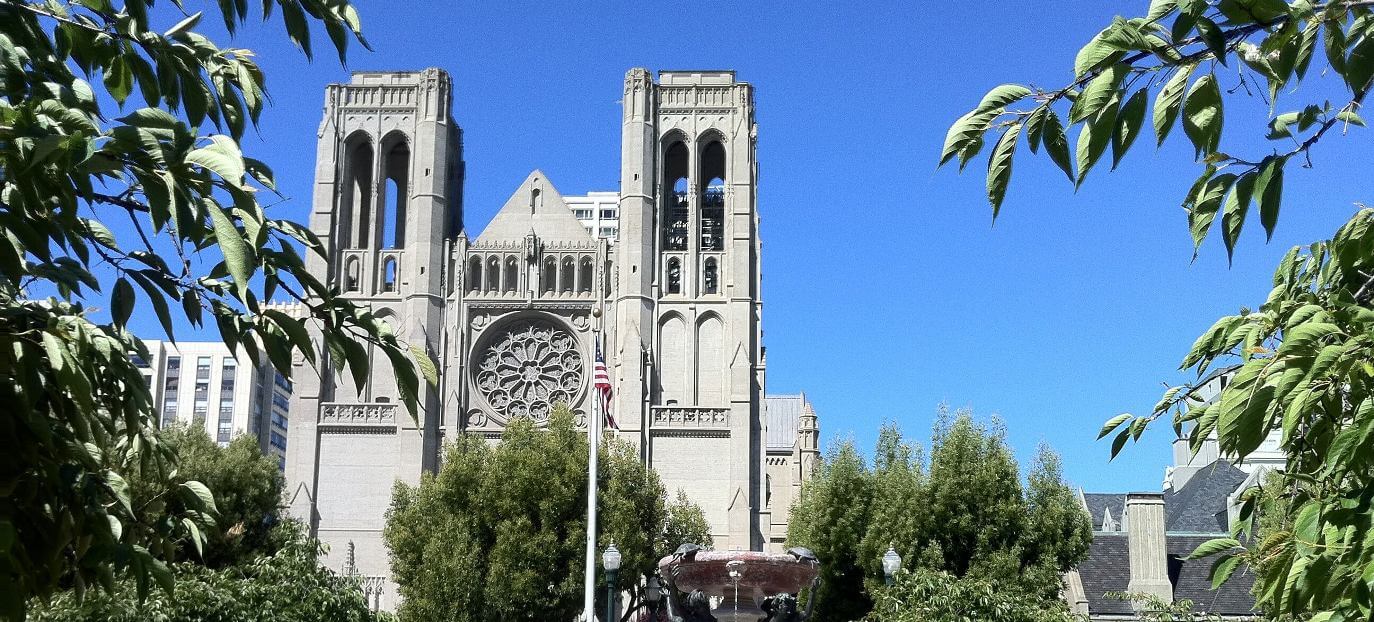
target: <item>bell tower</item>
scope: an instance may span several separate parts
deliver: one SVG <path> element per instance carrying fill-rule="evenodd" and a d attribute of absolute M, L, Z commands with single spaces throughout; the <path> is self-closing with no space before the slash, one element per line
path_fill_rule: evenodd
<path fill-rule="evenodd" d="M 619 360 L 617 400 L 621 412 L 642 412 L 648 460 L 659 470 L 671 495 L 680 487 L 704 508 L 719 546 L 759 549 L 763 543 L 759 521 L 762 491 L 762 421 L 763 369 L 761 351 L 758 220 L 755 199 L 757 177 L 753 86 L 736 80 L 734 71 L 661 71 L 656 82 L 645 69 L 632 69 L 625 84 L 616 329 Z M 694 474 L 692 459 L 699 455 L 729 456 L 729 464 Z"/>
<path fill-rule="evenodd" d="M 447 72 L 432 68 L 417 72 L 354 72 L 350 83 L 327 86 L 324 114 L 318 133 L 316 180 L 309 224 L 327 249 L 326 258 L 310 254 L 306 269 L 391 325 L 401 338 L 440 358 L 448 248 L 462 227 L 462 132 L 451 117 L 451 83 Z M 318 370 L 295 360 L 286 472 L 292 514 L 307 523 L 311 533 L 341 552 L 354 544 L 360 573 L 386 574 L 387 556 L 379 534 L 393 481 L 417 482 L 422 471 L 437 469 L 442 415 L 438 389 L 421 382 L 418 413 L 413 420 L 401 402 L 387 356 L 368 351 L 372 367 L 368 382 L 357 387 L 349 373 L 333 374 L 328 348 L 320 352 Z"/>

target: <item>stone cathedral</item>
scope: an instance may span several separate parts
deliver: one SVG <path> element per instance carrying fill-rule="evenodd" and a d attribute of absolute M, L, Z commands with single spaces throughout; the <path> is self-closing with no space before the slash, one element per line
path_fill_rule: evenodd
<path fill-rule="evenodd" d="M 620 437 L 637 446 L 645 462 L 657 470 L 671 496 L 681 489 L 706 512 L 718 548 L 773 549 L 783 543 L 790 504 L 818 457 L 818 419 L 804 395 L 765 396 L 766 362 L 763 345 L 754 89 L 728 71 L 628 71 L 623 85 L 620 190 L 564 197 L 542 171 L 531 172 L 475 238 L 464 220 L 462 131 L 452 115 L 450 77 L 440 69 L 415 72 L 358 72 L 349 83 L 328 86 L 319 138 L 310 226 L 329 250 L 327 260 L 311 254 L 309 269 L 389 321 L 403 338 L 427 349 L 440 364 L 440 384 L 421 388 L 418 424 L 403 410 L 386 357 L 376 355 L 370 382 L 356 387 L 348 374 L 319 373 L 296 360 L 286 466 L 291 512 L 332 550 L 327 565 L 363 574 L 375 605 L 392 609 L 395 598 L 381 532 L 394 480 L 416 483 L 422 472 L 438 469 L 444 439 L 469 432 L 495 439 L 516 416 L 544 422 L 557 402 L 571 405 L 583 426 L 592 408 L 589 381 L 598 338 L 611 376 Z"/>

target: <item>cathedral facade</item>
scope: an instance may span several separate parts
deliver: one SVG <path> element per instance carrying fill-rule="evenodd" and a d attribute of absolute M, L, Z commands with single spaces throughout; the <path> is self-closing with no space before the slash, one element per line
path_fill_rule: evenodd
<path fill-rule="evenodd" d="M 623 85 L 620 190 L 565 198 L 540 170 L 530 174 L 480 233 L 471 238 L 464 220 L 462 131 L 451 115 L 451 80 L 443 70 L 358 73 L 348 83 L 329 85 L 320 129 L 310 227 L 328 248 L 327 259 L 311 255 L 309 269 L 389 321 L 400 336 L 426 349 L 440 365 L 439 386 L 422 386 L 415 420 L 402 407 L 386 357 L 376 355 L 367 385 L 296 362 L 286 472 L 292 513 L 335 552 L 327 564 L 352 569 L 370 578 L 375 603 L 390 609 L 394 596 L 381 532 L 394 481 L 414 482 L 440 465 L 443 440 L 465 432 L 497 439 L 506 424 L 519 416 L 543 423 L 557 403 L 568 403 L 584 426 L 592 412 L 591 372 L 599 344 L 611 376 L 618 431 L 660 475 L 671 496 L 681 489 L 705 511 L 718 548 L 777 549 L 785 537 L 787 508 L 818 456 L 816 414 L 803 395 L 765 398 L 754 91 L 730 71 L 628 71 Z"/>

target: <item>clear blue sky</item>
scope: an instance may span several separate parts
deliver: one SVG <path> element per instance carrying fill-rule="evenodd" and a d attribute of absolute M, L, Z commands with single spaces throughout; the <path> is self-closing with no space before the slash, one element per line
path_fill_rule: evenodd
<path fill-rule="evenodd" d="M 1102 421 L 1122 411 L 1148 412 L 1194 338 L 1220 316 L 1263 301 L 1272 269 L 1288 246 L 1327 237 L 1369 193 L 1353 181 L 1368 161 L 1351 146 L 1365 136 L 1331 137 L 1315 151 L 1316 170 L 1289 167 L 1283 216 L 1273 242 L 1267 245 L 1254 217 L 1231 268 L 1218 238 L 1209 240 L 1195 263 L 1180 200 L 1197 171 L 1180 130 L 1160 152 L 1143 143 L 1109 176 L 1104 163 L 1078 194 L 1044 158 L 1019 154 L 1009 197 L 995 228 L 984 196 L 983 156 L 964 174 L 934 167 L 947 126 L 991 88 L 1006 81 L 1058 86 L 1068 80 L 1074 52 L 1117 12 L 1142 14 L 1148 2 L 1061 1 L 796 3 L 684 2 L 577 3 L 369 2 L 360 2 L 365 31 L 376 52 L 352 49 L 349 70 L 444 67 L 456 81 L 454 115 L 465 131 L 467 229 L 475 236 L 531 169 L 542 168 L 564 194 L 617 189 L 621 84 L 627 68 L 733 68 L 757 93 L 768 392 L 806 392 L 820 413 L 826 444 L 847 436 L 869 449 L 883 420 L 896 420 L 909 435 L 926 440 L 939 403 L 1004 418 L 1013 447 L 1027 463 L 1041 442 L 1063 454 L 1068 479 L 1090 490 L 1158 489 L 1168 457 L 1169 429 L 1162 427 L 1110 464 L 1107 444 L 1093 441 Z M 244 149 L 272 164 L 288 201 L 274 208 L 278 216 L 306 219 L 324 86 L 348 79 L 319 32 L 313 65 L 291 48 L 275 21 L 251 27 L 233 43 L 258 51 L 274 100 L 256 137 Z M 1265 109 L 1226 120 L 1231 134 L 1261 131 Z M 160 334 L 154 319 L 142 316 L 137 327 L 146 338 Z M 1218 73 L 1227 89 L 1237 84 L 1233 73 Z M 1257 153 L 1258 143 L 1241 143 L 1239 153 Z"/>

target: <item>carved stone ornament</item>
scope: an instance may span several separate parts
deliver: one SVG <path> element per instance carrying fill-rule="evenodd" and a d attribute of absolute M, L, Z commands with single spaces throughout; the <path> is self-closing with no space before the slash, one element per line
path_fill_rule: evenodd
<path fill-rule="evenodd" d="M 572 405 L 584 384 L 585 372 L 584 361 L 575 336 L 546 320 L 527 320 L 515 323 L 486 340 L 486 345 L 479 349 L 474 367 L 476 387 L 499 418 L 529 417 L 540 423 L 546 422 L 555 403 L 562 402 Z"/>
<path fill-rule="evenodd" d="M 474 409 L 468 413 L 466 425 L 469 427 L 477 428 L 486 427 L 488 424 L 488 416 L 480 410 Z"/>
<path fill-rule="evenodd" d="M 474 330 L 480 330 L 488 324 L 490 320 L 489 316 L 485 314 L 477 314 L 472 317 L 471 321 L 471 325 Z"/>
<path fill-rule="evenodd" d="M 571 322 L 576 329 L 580 331 L 585 331 L 591 326 L 587 316 L 579 314 L 580 315 L 575 315 L 571 318 Z"/>

